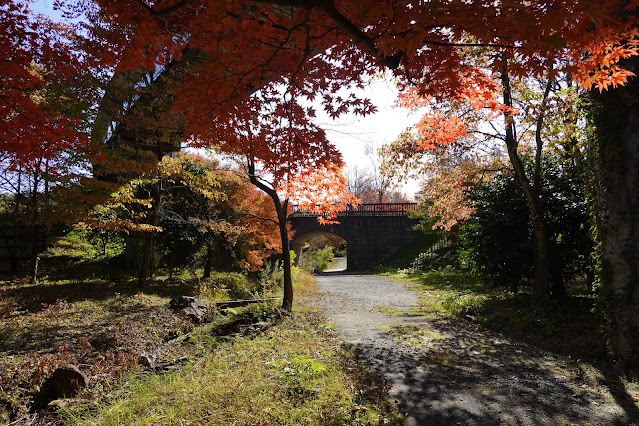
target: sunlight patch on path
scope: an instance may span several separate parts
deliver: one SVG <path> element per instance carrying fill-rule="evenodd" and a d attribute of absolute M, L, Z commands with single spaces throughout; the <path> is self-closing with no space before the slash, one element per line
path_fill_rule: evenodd
<path fill-rule="evenodd" d="M 523 344 L 512 342 L 502 336 L 469 324 L 458 325 L 409 314 L 417 305 L 418 295 L 397 282 L 374 276 L 344 275 L 327 275 L 316 277 L 322 296 L 318 304 L 335 325 L 336 330 L 347 344 L 351 344 L 362 360 L 386 378 L 392 386 L 391 395 L 406 413 L 410 425 L 537 425 L 541 424 L 618 425 L 632 424 L 624 411 L 594 378 L 573 373 L 580 367 L 577 363 Z"/>

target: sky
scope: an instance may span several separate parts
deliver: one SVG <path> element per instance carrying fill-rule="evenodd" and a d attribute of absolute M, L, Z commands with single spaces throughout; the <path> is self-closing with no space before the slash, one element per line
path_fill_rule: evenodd
<path fill-rule="evenodd" d="M 342 154 L 348 168 L 355 166 L 359 169 L 366 169 L 371 167 L 371 161 L 365 153 L 365 147 L 367 143 L 371 143 L 378 148 L 385 144 L 392 142 L 408 127 L 414 126 L 418 122 L 420 115 L 395 105 L 397 99 L 398 91 L 393 82 L 388 78 L 374 80 L 365 90 L 357 92 L 363 96 L 368 97 L 377 108 L 377 113 L 365 117 L 350 115 L 343 116 L 334 121 L 324 114 L 318 113 L 317 123 L 325 130 L 330 141 L 335 144 Z M 416 180 L 410 180 L 402 187 L 402 191 L 408 196 L 413 197 L 420 187 Z"/>
<path fill-rule="evenodd" d="M 356 167 L 360 169 L 367 169 L 371 167 L 371 161 L 365 153 L 365 147 L 367 143 L 372 143 L 374 147 L 379 147 L 395 140 L 403 130 L 417 123 L 419 115 L 400 107 L 395 106 L 398 92 L 390 78 L 381 78 L 374 81 L 364 90 L 358 92 L 361 96 L 368 97 L 378 109 L 376 113 L 366 117 L 346 115 L 334 120 L 318 111 L 318 123 L 327 133 L 329 140 L 336 145 L 342 154 L 347 167 Z M 53 9 L 54 0 L 32 0 L 30 7 L 36 12 L 44 14 L 57 21 L 61 20 L 61 14 Z M 419 188 L 418 181 L 410 180 L 401 187 L 402 192 L 412 198 Z"/>
<path fill-rule="evenodd" d="M 53 9 L 54 0 L 31 0 L 29 7 L 33 10 L 44 15 L 49 16 L 52 20 L 56 21 L 60 21 L 62 17 L 60 12 Z"/>

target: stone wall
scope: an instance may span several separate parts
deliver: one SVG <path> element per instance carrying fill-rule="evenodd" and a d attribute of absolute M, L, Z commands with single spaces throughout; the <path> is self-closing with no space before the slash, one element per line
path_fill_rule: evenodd
<path fill-rule="evenodd" d="M 378 264 L 412 241 L 419 235 L 419 231 L 411 230 L 419 221 L 403 216 L 347 216 L 339 218 L 339 224 L 320 225 L 315 217 L 298 217 L 294 216 L 289 219 L 292 228 L 295 232 L 291 246 L 298 254 L 304 242 L 312 236 L 321 233 L 328 233 L 337 235 L 345 239 L 347 243 L 347 262 L 349 271 L 357 271 L 366 269 Z"/>

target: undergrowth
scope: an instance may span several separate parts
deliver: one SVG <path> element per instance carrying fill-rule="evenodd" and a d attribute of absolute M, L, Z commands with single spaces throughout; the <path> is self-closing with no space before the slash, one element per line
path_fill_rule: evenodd
<path fill-rule="evenodd" d="M 487 285 L 465 272 L 450 269 L 423 273 L 416 273 L 410 270 L 400 271 L 390 275 L 396 278 L 408 281 L 421 293 L 419 313 L 434 318 L 462 319 L 476 323 L 554 352 L 571 356 L 577 359 L 596 361 L 606 357 L 604 334 L 600 327 L 601 322 L 594 311 L 595 301 L 594 296 L 581 292 L 578 287 L 572 288 L 569 300 L 564 304 L 551 303 L 543 307 L 535 306 L 531 300 L 531 294 L 525 291 L 513 292 Z"/>
<path fill-rule="evenodd" d="M 324 319 L 303 301 L 313 293 L 312 282 L 307 280 L 298 287 L 298 306 L 291 315 L 283 317 L 283 321 L 262 334 L 220 334 L 219 330 L 224 328 L 223 323 L 214 323 L 199 328 L 189 335 L 188 343 L 199 348 L 201 357 L 181 370 L 164 374 L 147 374 L 131 376 L 122 386 L 97 405 L 81 406 L 64 412 L 65 420 L 72 424 L 107 424 L 111 425 L 154 424 L 317 425 L 402 424 L 402 417 L 397 414 L 396 408 L 388 399 L 388 387 L 360 367 L 353 354 L 348 348 L 343 347 Z M 254 315 L 267 315 L 263 308 L 253 307 L 246 311 Z"/>
<path fill-rule="evenodd" d="M 101 278 L 59 279 L 44 278 L 36 284 L 19 279 L 0 283 L 0 424 L 54 424 L 59 422 L 87 424 L 399 424 L 402 420 L 388 400 L 387 389 L 371 375 L 360 368 L 353 354 L 342 346 L 323 319 L 307 304 L 317 293 L 311 274 L 297 268 L 293 270 L 296 308 L 292 315 L 282 315 L 277 302 L 225 309 L 208 317 L 209 323 L 198 326 L 168 310 L 167 303 L 174 295 L 195 295 L 209 302 L 227 299 L 244 291 L 249 295 L 278 295 L 279 270 L 272 268 L 260 277 L 270 282 L 250 281 L 236 274 L 216 273 L 206 280 L 184 275 L 173 280 L 159 279 L 139 288 L 132 278 L 110 280 Z M 33 411 L 35 397 L 43 382 L 58 366 L 74 363 L 88 376 L 90 385 L 74 400 L 55 401 L 50 407 Z M 162 373 L 155 367 L 164 363 L 172 367 Z M 140 365 L 142 359 L 151 361 L 152 367 Z"/>

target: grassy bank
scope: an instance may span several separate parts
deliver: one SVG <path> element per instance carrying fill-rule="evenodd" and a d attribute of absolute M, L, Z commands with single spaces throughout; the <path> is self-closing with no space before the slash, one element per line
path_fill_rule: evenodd
<path fill-rule="evenodd" d="M 385 387 L 373 376 L 361 368 L 350 351 L 343 347 L 324 319 L 315 310 L 308 307 L 308 302 L 315 292 L 308 276 L 297 276 L 297 307 L 292 314 L 284 316 L 280 323 L 256 334 L 235 334 L 218 336 L 219 324 L 215 322 L 197 329 L 190 334 L 187 343 L 199 350 L 198 359 L 180 370 L 162 374 L 140 374 L 133 376 L 99 402 L 66 411 L 63 417 L 72 424 L 107 424 L 111 425 L 150 424 L 201 424 L 270 425 L 401 424 L 402 420 L 388 399 Z M 243 312 L 232 312 L 230 316 L 241 316 Z M 251 307 L 252 311 L 270 308 Z"/>
<path fill-rule="evenodd" d="M 595 296 L 588 294 L 577 286 L 571 288 L 568 301 L 561 305 L 552 303 L 545 307 L 536 307 L 531 302 L 530 292 L 522 291 L 514 293 L 482 283 L 477 279 L 463 272 L 449 270 L 420 273 L 401 271 L 390 274 L 394 278 L 410 282 L 413 289 L 420 293 L 420 304 L 419 313 L 433 318 L 463 320 L 478 324 L 549 351 L 570 356 L 576 359 L 595 361 L 605 358 L 605 344 L 604 331 L 601 327 L 602 322 L 595 309 Z"/>
<path fill-rule="evenodd" d="M 181 371 L 158 375 L 140 375 L 126 382 L 125 386 L 113 392 L 115 396 L 101 402 L 94 412 L 67 412 L 66 417 L 74 424 L 107 424 L 111 425 L 176 424 L 294 425 L 373 424 L 398 424 L 399 420 L 388 402 L 382 387 L 360 370 L 350 352 L 342 348 L 321 317 L 311 310 L 300 310 L 264 334 L 256 337 L 235 337 L 216 347 L 207 345 L 207 332 L 199 334 L 192 344 L 204 345 L 202 357 Z"/>
<path fill-rule="evenodd" d="M 316 293 L 312 276 L 300 270 L 295 270 L 296 309 L 289 315 L 282 315 L 278 308 L 279 302 L 225 310 L 209 317 L 206 324 L 197 326 L 167 309 L 168 300 L 177 295 L 195 295 L 211 303 L 251 287 L 236 274 L 218 275 L 208 280 L 182 278 L 174 281 L 157 280 L 142 288 L 126 278 L 117 281 L 92 278 L 69 280 L 45 279 L 36 284 L 16 281 L 0 281 L 0 424 L 49 424 L 61 422 L 73 424 L 378 424 L 401 424 L 401 419 L 388 399 L 385 387 L 359 366 L 352 353 L 342 345 L 323 318 L 309 306 Z M 46 409 L 34 412 L 32 402 L 44 380 L 59 366 L 68 363 L 76 364 L 89 378 L 90 384 L 76 399 L 60 401 Z M 140 365 L 140 356 L 151 359 L 154 365 L 169 365 L 161 371 Z"/>

